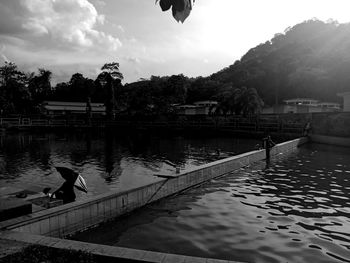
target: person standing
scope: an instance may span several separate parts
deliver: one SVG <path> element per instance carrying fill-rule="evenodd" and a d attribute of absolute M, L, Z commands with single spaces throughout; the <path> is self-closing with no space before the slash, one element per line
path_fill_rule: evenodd
<path fill-rule="evenodd" d="M 272 140 L 270 135 L 268 135 L 264 138 L 263 139 L 263 148 L 265 149 L 266 153 L 266 162 L 269 163 L 270 161 L 270 152 L 271 148 L 275 146 L 276 145 Z"/>

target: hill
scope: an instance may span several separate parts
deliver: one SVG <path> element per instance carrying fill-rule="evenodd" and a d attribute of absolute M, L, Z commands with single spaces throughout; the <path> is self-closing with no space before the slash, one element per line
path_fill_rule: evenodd
<path fill-rule="evenodd" d="M 325 101 L 340 101 L 340 98 L 335 93 L 350 89 L 350 24 L 340 24 L 334 21 L 324 22 L 317 20 L 309 20 L 289 28 L 282 34 L 277 34 L 270 40 L 251 49 L 239 60 L 232 65 L 218 72 L 211 75 L 208 79 L 222 83 L 229 83 L 234 87 L 239 87 L 243 86 L 256 88 L 266 105 L 270 105 L 288 98 L 299 97 L 310 97 Z"/>

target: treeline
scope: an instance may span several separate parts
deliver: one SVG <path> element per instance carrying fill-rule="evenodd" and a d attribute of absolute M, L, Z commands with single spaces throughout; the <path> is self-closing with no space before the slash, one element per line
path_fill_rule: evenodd
<path fill-rule="evenodd" d="M 102 102 L 106 105 L 107 112 L 111 112 L 112 105 L 115 104 L 116 96 L 115 91 L 120 87 L 123 76 L 119 71 L 119 64 L 114 62 L 105 64 L 101 69 L 101 73 L 93 80 L 85 77 L 79 73 L 75 73 L 68 82 L 60 83 L 53 87 L 51 83 L 52 72 L 45 69 L 38 69 L 37 73 L 32 72 L 28 73 L 23 72 L 18 69 L 17 65 L 11 62 L 6 62 L 0 69 L 0 111 L 2 115 L 15 114 L 40 114 L 40 104 L 46 100 L 89 102 L 93 97 L 93 101 Z"/>
<path fill-rule="evenodd" d="M 22 73 L 14 63 L 5 63 L 0 69 L 0 108 L 2 115 L 11 114 L 40 114 L 40 104 L 46 100 L 89 102 L 101 102 L 105 104 L 108 118 L 112 113 L 131 115 L 165 115 L 174 114 L 174 105 L 189 104 L 201 100 L 216 100 L 220 103 L 216 113 L 223 114 L 231 113 L 248 115 L 256 113 L 261 110 L 263 103 L 255 89 L 243 87 L 239 88 L 201 77 L 197 78 L 189 78 L 182 75 L 177 75 L 161 77 L 152 76 L 149 80 L 141 80 L 133 83 L 122 85 L 123 76 L 119 69 L 119 63 L 114 62 L 106 64 L 101 68 L 101 72 L 95 80 L 84 77 L 81 73 L 75 73 L 68 82 L 59 83 L 53 87 L 50 82 L 52 74 L 49 70 L 39 69 L 37 73 Z"/>

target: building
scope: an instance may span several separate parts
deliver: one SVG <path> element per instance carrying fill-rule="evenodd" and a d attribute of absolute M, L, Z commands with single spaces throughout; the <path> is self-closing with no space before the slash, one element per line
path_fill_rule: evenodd
<path fill-rule="evenodd" d="M 317 106 L 319 101 L 314 99 L 306 98 L 294 98 L 296 99 L 292 99 L 284 100 L 285 104 L 288 105 L 296 106 L 296 105 L 313 106 Z"/>
<path fill-rule="evenodd" d="M 42 112 L 47 115 L 54 116 L 60 115 L 81 114 L 86 114 L 87 112 L 87 103 L 85 102 L 73 102 L 53 101 L 44 101 L 42 104 Z M 91 114 L 94 115 L 105 115 L 106 113 L 106 108 L 103 103 L 91 103 Z"/>
<path fill-rule="evenodd" d="M 319 102 L 318 100 L 307 98 L 296 98 L 292 99 L 284 100 L 285 104 L 275 105 L 271 107 L 264 108 L 262 112 L 264 114 L 272 114 L 293 113 L 308 113 L 329 112 L 333 112 L 340 111 L 340 104 L 333 102 Z"/>
<path fill-rule="evenodd" d="M 319 102 L 318 105 L 318 107 L 330 109 L 333 109 L 337 111 L 340 111 L 341 108 L 340 103 L 330 102 Z"/>
<path fill-rule="evenodd" d="M 177 112 L 178 115 L 209 115 L 213 113 L 216 109 L 218 102 L 216 101 L 198 101 L 191 105 L 176 105 L 175 108 Z"/>
<path fill-rule="evenodd" d="M 350 91 L 347 92 L 341 93 L 336 94 L 339 95 L 337 96 L 343 97 L 343 111 L 348 112 L 350 112 Z"/>

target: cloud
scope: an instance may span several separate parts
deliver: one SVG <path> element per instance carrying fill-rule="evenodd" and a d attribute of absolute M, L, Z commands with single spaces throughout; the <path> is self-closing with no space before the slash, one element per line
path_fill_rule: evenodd
<path fill-rule="evenodd" d="M 137 64 L 141 63 L 140 62 L 140 59 L 136 57 L 124 57 L 125 60 L 132 63 Z"/>
<path fill-rule="evenodd" d="M 6 56 L 4 52 L 5 51 L 5 47 L 4 45 L 0 45 L 0 56 L 1 60 L 0 61 L 2 60 L 2 62 L 8 62 L 9 60 Z"/>
<path fill-rule="evenodd" d="M 118 25 L 117 28 L 123 33 L 125 33 L 125 30 L 123 26 L 122 25 Z"/>
<path fill-rule="evenodd" d="M 102 7 L 103 7 L 107 4 L 103 1 L 101 0 L 94 0 L 92 1 L 96 4 L 95 5 Z"/>
<path fill-rule="evenodd" d="M 37 43 L 44 43 L 52 48 L 56 47 L 73 49 L 92 48 L 99 48 L 103 50 L 115 51 L 122 45 L 119 39 L 111 35 L 96 29 L 97 26 L 103 24 L 105 20 L 105 16 L 98 13 L 95 7 L 87 0 L 12 0 L 0 4 L 0 23 L 0 34 L 13 35 Z"/>

